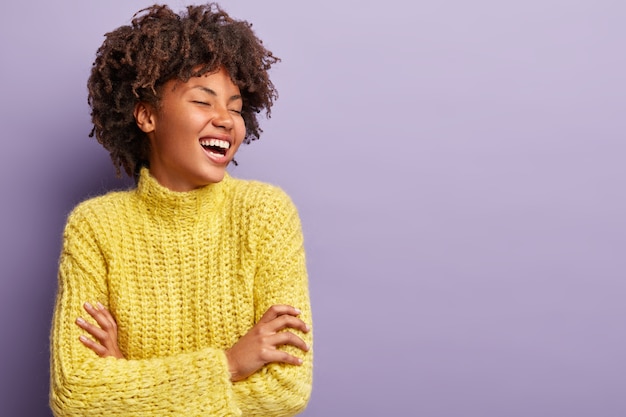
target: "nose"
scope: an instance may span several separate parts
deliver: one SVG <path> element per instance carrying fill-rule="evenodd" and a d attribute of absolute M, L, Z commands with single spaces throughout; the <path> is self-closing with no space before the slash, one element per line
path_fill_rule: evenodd
<path fill-rule="evenodd" d="M 227 108 L 221 106 L 215 107 L 215 114 L 212 120 L 213 125 L 217 127 L 229 130 L 233 127 L 234 122 L 232 116 Z"/>

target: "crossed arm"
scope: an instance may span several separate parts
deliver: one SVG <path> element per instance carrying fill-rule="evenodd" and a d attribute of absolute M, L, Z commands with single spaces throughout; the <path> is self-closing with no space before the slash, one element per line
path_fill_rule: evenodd
<path fill-rule="evenodd" d="M 273 304 L 256 321 L 252 328 L 227 350 L 209 348 L 170 357 L 147 359 L 124 359 L 117 342 L 117 325 L 112 314 L 100 303 L 84 304 L 85 319 L 78 320 L 71 317 L 81 314 L 78 309 L 59 308 L 53 334 L 52 405 L 56 416 L 84 415 L 86 411 L 111 415 L 138 415 L 234 415 L 285 416 L 297 414 L 306 405 L 310 391 L 311 351 L 305 340 L 310 343 L 308 320 L 310 316 L 307 302 L 303 307 L 308 309 L 302 315 L 292 306 Z M 74 295 L 72 288 L 63 288 L 60 298 L 80 307 L 81 296 Z M 83 296 L 90 300 L 103 298 L 92 294 Z"/>
<path fill-rule="evenodd" d="M 309 350 L 309 346 L 299 336 L 284 329 L 296 329 L 306 333 L 310 330 L 309 326 L 296 316 L 301 315 L 301 311 L 292 306 L 284 305 L 272 305 L 253 327 L 226 352 L 228 367 L 233 382 L 244 380 L 269 363 L 283 363 L 298 366 L 303 364 L 302 359 L 277 348 L 286 345 L 291 345 L 305 352 Z M 112 314 L 99 302 L 94 306 L 87 302 L 83 306 L 86 312 L 96 321 L 97 325 L 92 324 L 80 317 L 76 319 L 76 324 L 94 338 L 83 335 L 79 337 L 80 342 L 101 357 L 112 357 L 123 360 L 123 355 L 118 345 L 117 334 L 117 323 Z"/>

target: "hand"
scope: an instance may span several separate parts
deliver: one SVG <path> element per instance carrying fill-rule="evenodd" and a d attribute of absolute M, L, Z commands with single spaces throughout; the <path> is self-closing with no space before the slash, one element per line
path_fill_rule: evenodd
<path fill-rule="evenodd" d="M 118 359 L 124 359 L 123 355 L 119 348 L 117 338 L 117 323 L 112 315 L 103 305 L 98 302 L 95 307 L 88 303 L 83 304 L 84 309 L 95 319 L 99 326 L 89 323 L 80 317 L 76 319 L 76 324 L 87 332 L 97 340 L 95 341 L 83 335 L 78 338 L 85 346 L 92 350 L 101 357 L 105 357 L 112 356 Z"/>
<path fill-rule="evenodd" d="M 243 380 L 257 371 L 266 364 L 276 362 L 298 365 L 302 365 L 302 360 L 284 351 L 279 350 L 278 347 L 284 345 L 292 345 L 306 352 L 310 349 L 303 340 L 291 332 L 281 330 L 288 328 L 296 329 L 306 333 L 311 329 L 301 320 L 297 317 L 301 312 L 295 308 L 287 305 L 274 305 L 269 308 L 255 325 L 237 342 L 226 352 L 232 382 Z"/>

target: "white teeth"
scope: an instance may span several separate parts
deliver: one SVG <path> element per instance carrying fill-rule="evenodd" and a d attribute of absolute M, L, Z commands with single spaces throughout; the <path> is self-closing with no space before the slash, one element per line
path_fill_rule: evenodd
<path fill-rule="evenodd" d="M 203 146 L 209 146 L 218 147 L 226 150 L 230 148 L 230 143 L 227 141 L 216 139 L 209 139 L 207 140 L 201 140 L 200 143 Z"/>

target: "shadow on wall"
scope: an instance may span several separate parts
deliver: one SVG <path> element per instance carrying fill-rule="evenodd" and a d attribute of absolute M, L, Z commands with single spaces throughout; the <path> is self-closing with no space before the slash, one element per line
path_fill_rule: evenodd
<path fill-rule="evenodd" d="M 52 416 L 48 403 L 49 377 L 49 332 L 57 284 L 57 268 L 62 239 L 62 232 L 68 214 L 77 203 L 85 199 L 114 189 L 127 188 L 134 183 L 128 178 L 120 179 L 115 177 L 115 171 L 105 151 L 101 149 L 101 157 L 93 156 L 97 145 L 94 140 L 92 144 L 60 158 L 56 157 L 37 164 L 37 169 L 25 174 L 25 178 L 21 178 L 17 198 L 23 199 L 18 213 L 13 213 L 9 226 L 10 230 L 4 237 L 3 248 L 8 255 L 3 269 L 7 275 L 3 284 L 3 310 L 10 314 L 2 318 L 3 340 L 1 351 L 3 359 L 3 368 L 0 374 L 0 415 L 23 416 Z M 66 136 L 74 138 L 84 136 L 84 132 Z M 31 190 L 32 194 L 24 199 L 24 190 Z"/>

